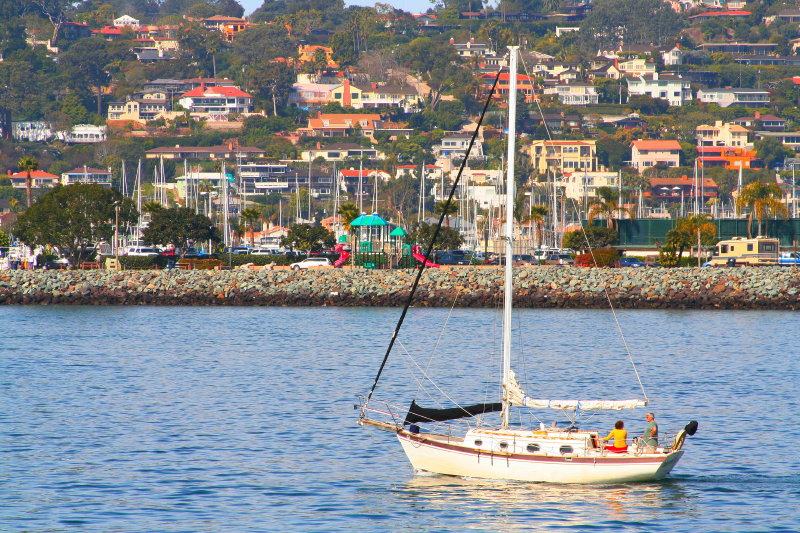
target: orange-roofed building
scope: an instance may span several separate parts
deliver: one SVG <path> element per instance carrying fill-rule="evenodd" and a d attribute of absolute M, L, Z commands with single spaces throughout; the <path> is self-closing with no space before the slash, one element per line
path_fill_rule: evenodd
<path fill-rule="evenodd" d="M 755 150 L 748 150 L 736 147 L 712 146 L 698 146 L 697 151 L 697 157 L 698 163 L 701 168 L 723 167 L 730 170 L 758 168 L 763 168 L 763 162 L 758 158 Z"/>
<path fill-rule="evenodd" d="M 372 137 L 376 127 L 380 124 L 381 118 L 379 114 L 319 113 L 317 117 L 308 119 L 308 124 L 307 128 L 297 130 L 301 135 L 312 136 L 335 137 L 347 136 L 353 134 L 359 128 L 363 136 Z"/>
<path fill-rule="evenodd" d="M 680 159 L 681 147 L 678 141 L 674 140 L 638 140 L 632 142 L 631 151 L 631 165 L 640 171 L 658 164 L 663 164 L 668 167 L 676 167 L 680 165 Z"/>
<path fill-rule="evenodd" d="M 535 79 L 526 75 L 517 73 L 517 90 L 518 96 L 522 96 L 525 102 L 529 103 L 535 101 Z M 498 80 L 496 89 L 493 95 L 493 99 L 506 99 L 510 90 L 510 73 L 506 72 L 502 72 Z M 479 76 L 481 94 L 480 96 L 483 100 L 487 96 L 496 76 L 496 73 L 487 73 Z"/>
<path fill-rule="evenodd" d="M 61 179 L 60 177 L 42 170 L 32 170 L 30 174 L 31 176 L 31 188 L 51 188 L 60 183 Z M 26 188 L 27 172 L 19 172 L 12 174 L 9 170 L 8 178 L 10 178 L 12 187 L 17 188 L 24 189 Z"/>
<path fill-rule="evenodd" d="M 332 57 L 332 48 L 318 45 L 308 45 L 302 44 L 298 46 L 298 61 L 301 63 L 310 63 L 314 62 L 316 54 L 320 50 L 325 54 L 326 62 L 326 67 L 331 68 L 338 68 L 338 63 L 335 62 Z"/>

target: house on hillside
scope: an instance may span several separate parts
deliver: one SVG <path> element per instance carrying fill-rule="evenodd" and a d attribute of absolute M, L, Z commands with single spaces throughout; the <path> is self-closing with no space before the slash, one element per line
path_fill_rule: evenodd
<path fill-rule="evenodd" d="M 354 135 L 358 132 L 362 135 L 368 137 L 372 137 L 376 129 L 382 122 L 379 114 L 320 113 L 314 118 L 308 118 L 308 127 L 297 129 L 299 135 L 306 136 L 331 137 L 338 137 Z"/>
<path fill-rule="evenodd" d="M 697 93 L 697 100 L 706 103 L 712 103 L 724 108 L 733 106 L 738 107 L 765 107 L 769 106 L 770 100 L 769 92 L 765 90 L 749 88 L 716 88 L 714 89 L 700 89 Z"/>
<path fill-rule="evenodd" d="M 647 168 L 660 164 L 670 167 L 675 167 L 680 166 L 680 161 L 681 147 L 678 141 L 674 140 L 637 140 L 632 142 L 631 147 L 631 166 L 641 171 Z"/>
<path fill-rule="evenodd" d="M 245 158 L 262 158 L 267 156 L 266 151 L 260 148 L 255 147 L 241 146 L 233 143 L 229 143 L 224 145 L 201 147 L 195 147 L 167 146 L 150 149 L 145 152 L 146 159 L 157 159 L 161 158 L 166 159 L 207 160 Z"/>
<path fill-rule="evenodd" d="M 783 132 L 786 128 L 786 123 L 785 119 L 769 114 L 762 114 L 758 111 L 756 111 L 753 116 L 745 117 L 741 117 L 733 119 L 732 123 L 738 125 L 754 130 L 760 130 L 778 132 Z"/>
<path fill-rule="evenodd" d="M 362 146 L 354 143 L 340 143 L 323 146 L 318 142 L 316 148 L 310 148 L 302 150 L 299 157 L 303 161 L 313 161 L 320 157 L 328 162 L 337 161 L 370 159 L 368 160 L 381 160 L 385 159 L 385 154 L 375 148 Z"/>
<path fill-rule="evenodd" d="M 731 123 L 725 123 L 717 120 L 713 126 L 707 125 L 700 125 L 695 128 L 695 135 L 698 146 L 710 146 L 733 147 L 744 148 L 752 146 L 749 140 L 750 131 L 746 127 Z"/>
<path fill-rule="evenodd" d="M 42 170 L 33 170 L 31 173 L 31 188 L 52 188 L 61 183 L 61 178 L 58 176 Z M 25 171 L 14 173 L 12 174 L 10 170 L 7 176 L 11 181 L 12 188 L 23 189 L 27 189 L 27 172 Z"/>
<path fill-rule="evenodd" d="M 137 19 L 128 15 L 122 15 L 122 16 L 115 18 L 112 23 L 114 27 L 121 28 L 129 28 L 134 29 L 139 27 L 140 23 L 139 19 Z"/>
<path fill-rule="evenodd" d="M 598 171 L 599 167 L 596 145 L 596 141 L 592 140 L 577 141 L 573 140 L 557 140 L 551 141 L 535 140 L 531 143 L 530 150 L 531 162 L 536 171 L 542 174 L 553 172 L 560 174 L 566 171 Z"/>
<path fill-rule="evenodd" d="M 76 168 L 61 174 L 61 184 L 66 186 L 79 183 L 82 184 L 96 184 L 110 188 L 112 184 L 111 179 L 112 178 L 110 170 L 99 169 L 84 166 Z"/>
<path fill-rule="evenodd" d="M 178 102 L 183 108 L 193 113 L 228 115 L 232 113 L 247 113 L 253 111 L 253 97 L 236 87 L 228 86 L 208 86 L 204 84 L 181 95 Z"/>

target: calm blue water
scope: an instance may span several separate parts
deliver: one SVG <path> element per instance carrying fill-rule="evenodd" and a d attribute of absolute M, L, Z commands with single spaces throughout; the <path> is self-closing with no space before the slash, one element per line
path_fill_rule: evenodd
<path fill-rule="evenodd" d="M 700 421 L 700 431 L 686 442 L 687 453 L 669 480 L 660 483 L 607 486 L 557 486 L 467 481 L 454 478 L 414 476 L 392 435 L 355 426 L 354 397 L 368 390 L 400 310 L 319 308 L 0 307 L 0 531 L 195 532 L 248 531 L 348 532 L 683 531 L 798 531 L 800 490 L 797 336 L 800 314 L 786 312 L 630 311 L 619 315 L 662 430 L 678 429 L 692 418 Z M 531 310 L 519 312 L 515 341 L 526 362 L 515 364 L 521 382 L 534 395 L 628 398 L 638 390 L 609 312 L 588 310 Z M 498 313 L 489 310 L 413 310 L 375 397 L 405 403 L 418 389 L 413 366 L 420 365 L 455 401 L 471 402 L 494 398 L 496 386 L 485 370 L 497 367 Z M 623 414 L 631 433 L 643 429 L 643 411 Z M 591 427 L 610 428 L 618 414 L 592 419 Z M 421 391 L 417 401 L 433 405 Z"/>

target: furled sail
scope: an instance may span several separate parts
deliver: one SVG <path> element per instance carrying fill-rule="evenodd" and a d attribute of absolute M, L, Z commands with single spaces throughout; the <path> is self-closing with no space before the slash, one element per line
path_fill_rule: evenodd
<path fill-rule="evenodd" d="M 406 416 L 404 423 L 406 425 L 421 422 L 429 422 L 444 421 L 461 418 L 474 416 L 486 413 L 500 411 L 502 407 L 502 403 L 484 403 L 467 406 L 441 409 L 425 408 L 420 406 L 413 401 Z"/>
<path fill-rule="evenodd" d="M 566 400 L 536 399 L 528 397 L 521 388 L 517 380 L 513 371 L 511 371 L 508 382 L 503 385 L 505 391 L 506 399 L 511 405 L 521 406 L 539 409 L 549 409 L 570 410 L 577 409 L 586 411 L 591 410 L 611 410 L 630 409 L 647 406 L 647 402 L 641 399 L 619 400 Z"/>

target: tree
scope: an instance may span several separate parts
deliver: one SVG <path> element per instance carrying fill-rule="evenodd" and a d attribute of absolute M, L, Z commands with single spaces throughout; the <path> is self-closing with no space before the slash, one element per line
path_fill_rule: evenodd
<path fill-rule="evenodd" d="M 682 233 L 686 233 L 692 235 L 697 247 L 697 255 L 698 267 L 702 266 L 701 253 L 702 246 L 709 246 L 715 244 L 716 240 L 717 227 L 711 220 L 710 214 L 696 214 L 676 221 L 676 227 L 680 225 Z"/>
<path fill-rule="evenodd" d="M 463 239 L 459 231 L 452 228 L 446 227 L 441 227 L 433 248 L 435 250 L 444 250 L 457 249 L 461 246 Z M 435 231 L 436 225 L 428 224 L 424 222 L 420 222 L 414 226 L 409 235 L 409 240 L 415 242 L 421 246 L 422 250 L 426 251 L 430 245 Z"/>
<path fill-rule="evenodd" d="M 241 210 L 240 217 L 244 221 L 245 225 L 249 227 L 250 231 L 250 246 L 253 247 L 254 245 L 254 226 L 257 221 L 261 218 L 261 213 L 258 209 L 252 208 Z"/>
<path fill-rule="evenodd" d="M 616 219 L 621 219 L 623 214 L 627 214 L 631 218 L 635 218 L 635 213 L 632 209 L 626 208 L 619 203 L 619 192 L 609 187 L 598 187 L 596 191 L 598 196 L 589 207 L 588 215 L 587 215 L 590 225 L 598 215 L 607 218 L 607 227 L 616 229 Z"/>
<path fill-rule="evenodd" d="M 543 241 L 543 228 L 546 216 L 549 212 L 549 208 L 542 204 L 531 206 L 530 215 L 530 221 L 534 223 L 536 238 L 536 244 L 541 245 Z"/>
<path fill-rule="evenodd" d="M 89 37 L 77 41 L 66 51 L 59 56 L 59 64 L 65 78 L 70 80 L 70 85 L 77 91 L 83 91 L 85 87 L 94 87 L 97 104 L 97 114 L 102 116 L 102 87 L 110 78 L 106 69 L 111 59 L 107 49 L 108 44 L 105 40 L 98 37 Z"/>
<path fill-rule="evenodd" d="M 618 46 L 622 41 L 626 44 L 644 44 L 653 43 L 659 45 L 673 43 L 685 24 L 684 19 L 671 8 L 669 4 L 660 0 L 597 0 L 588 16 L 580 24 L 580 37 L 586 48 L 594 50 Z"/>
<path fill-rule="evenodd" d="M 116 190 L 105 188 L 96 184 L 77 184 L 66 186 L 57 186 L 42 197 L 17 219 L 14 232 L 21 240 L 30 246 L 53 246 L 68 256 L 73 266 L 86 258 L 89 250 L 98 242 L 111 240 L 114 234 L 115 216 L 115 203 L 119 202 L 119 224 L 136 223 L 138 215 L 132 200 L 123 197 Z"/>
<path fill-rule="evenodd" d="M 333 233 L 325 228 L 320 226 L 314 226 L 310 224 L 296 224 L 289 229 L 288 235 L 281 239 L 281 246 L 286 247 L 292 250 L 304 250 L 308 256 L 315 251 L 320 251 L 325 248 L 330 248 L 334 246 L 335 242 L 335 237 Z"/>
<path fill-rule="evenodd" d="M 187 249 L 195 247 L 196 243 L 207 241 L 218 242 L 222 239 L 219 232 L 208 217 L 204 215 L 196 214 L 193 209 L 183 207 L 171 208 L 158 207 L 151 212 L 151 219 L 143 234 L 143 239 L 145 243 L 153 245 L 158 244 L 164 245 L 171 244 L 182 249 L 183 254 Z"/>
<path fill-rule="evenodd" d="M 27 207 L 30 208 L 32 204 L 31 186 L 32 186 L 31 172 L 39 169 L 39 162 L 34 158 L 26 156 L 21 159 L 17 162 L 17 166 L 20 171 L 26 172 L 26 189 Z"/>
<path fill-rule="evenodd" d="M 783 162 L 786 157 L 792 157 L 795 152 L 782 143 L 780 139 L 773 137 L 766 137 L 755 142 L 754 145 L 758 158 L 763 161 L 765 168 L 770 169 Z"/>
<path fill-rule="evenodd" d="M 351 222 L 360 216 L 360 213 L 358 207 L 355 203 L 346 203 L 339 206 L 338 210 L 338 214 L 341 218 L 341 222 L 345 227 L 349 229 Z"/>
<path fill-rule="evenodd" d="M 429 99 L 431 109 L 435 109 L 441 99 L 442 94 L 464 80 L 457 77 L 463 68 L 453 46 L 443 42 L 438 42 L 428 37 L 420 37 L 398 49 L 398 57 L 401 64 L 417 72 L 422 81 L 430 87 Z"/>
<path fill-rule="evenodd" d="M 751 230 L 752 220 L 755 215 L 758 222 L 758 235 L 762 235 L 762 220 L 771 215 L 779 215 L 784 217 L 788 217 L 788 209 L 781 201 L 782 194 L 779 186 L 775 183 L 767 183 L 756 181 L 744 187 L 739 193 L 736 203 L 736 210 L 737 214 L 742 212 L 743 208 L 747 207 L 750 211 L 748 218 L 748 236 L 751 237 Z"/>
<path fill-rule="evenodd" d="M 448 228 L 450 227 L 450 221 L 449 219 L 451 214 L 458 214 L 458 205 L 454 202 L 450 202 L 443 200 L 434 204 L 434 211 L 439 214 L 445 213 L 445 221 Z"/>
<path fill-rule="evenodd" d="M 586 227 L 565 233 L 562 240 L 562 247 L 569 248 L 577 251 L 582 250 L 595 250 L 608 247 L 617 243 L 618 235 L 614 229 L 610 228 L 604 228 L 599 226 L 587 225 Z"/>

